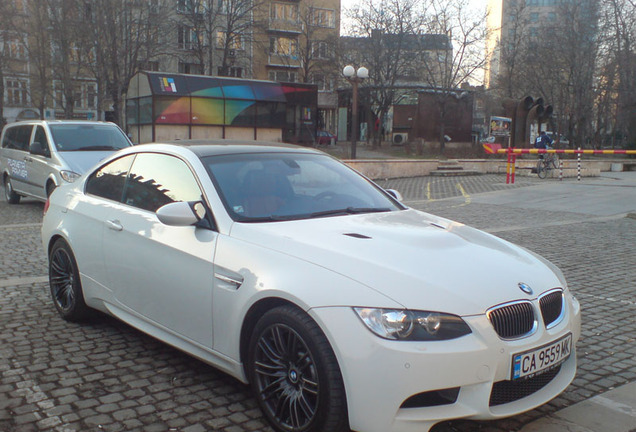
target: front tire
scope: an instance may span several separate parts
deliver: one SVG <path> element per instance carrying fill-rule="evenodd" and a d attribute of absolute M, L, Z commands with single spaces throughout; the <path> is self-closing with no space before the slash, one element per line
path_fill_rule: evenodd
<path fill-rule="evenodd" d="M 53 302 L 59 314 L 67 321 L 81 321 L 89 316 L 90 310 L 85 303 L 77 264 L 73 253 L 69 245 L 63 239 L 59 239 L 54 243 L 49 256 L 49 278 L 50 290 Z"/>
<path fill-rule="evenodd" d="M 247 368 L 251 386 L 260 407 L 275 430 L 279 432 L 349 432 L 345 392 L 343 382 L 337 360 L 329 343 L 318 325 L 304 312 L 293 306 L 281 306 L 267 312 L 257 323 L 250 339 Z"/>
<path fill-rule="evenodd" d="M 4 182 L 5 200 L 10 204 L 17 204 L 20 202 L 21 196 L 14 191 L 12 185 L 11 180 L 7 177 L 5 177 Z"/>
<path fill-rule="evenodd" d="M 555 169 L 559 169 L 560 167 L 560 162 L 558 154 L 554 153 L 556 154 L 551 155 L 553 156 L 551 160 L 552 165 L 554 168 Z"/>

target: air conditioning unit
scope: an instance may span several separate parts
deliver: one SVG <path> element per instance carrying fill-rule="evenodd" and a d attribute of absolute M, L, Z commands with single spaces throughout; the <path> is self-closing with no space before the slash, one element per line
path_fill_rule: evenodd
<path fill-rule="evenodd" d="M 234 49 L 230 49 L 228 52 L 228 57 L 235 57 L 236 55 L 236 51 Z"/>
<path fill-rule="evenodd" d="M 393 133 L 392 140 L 393 145 L 404 145 L 408 140 L 408 133 L 404 132 L 405 133 Z"/>

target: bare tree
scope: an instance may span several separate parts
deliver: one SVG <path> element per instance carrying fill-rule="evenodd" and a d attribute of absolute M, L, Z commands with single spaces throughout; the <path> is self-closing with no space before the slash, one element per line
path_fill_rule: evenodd
<path fill-rule="evenodd" d="M 498 47 L 500 55 L 499 69 L 497 77 L 494 84 L 494 88 L 497 89 L 502 97 L 511 98 L 516 98 L 521 97 L 520 90 L 524 87 L 520 72 L 523 68 L 525 61 L 525 55 L 530 32 L 526 2 L 517 0 L 509 2 L 508 19 L 510 20 L 506 28 L 506 43 L 502 44 Z"/>
<path fill-rule="evenodd" d="M 602 0 L 601 26 L 603 35 L 601 48 L 603 55 L 599 56 L 601 62 L 597 81 L 599 89 L 597 104 L 599 128 L 602 128 L 602 134 L 608 137 L 612 145 L 617 138 L 622 138 L 633 143 L 636 148 L 636 1 Z"/>
<path fill-rule="evenodd" d="M 236 53 L 244 50 L 246 44 L 253 43 L 253 36 L 252 28 L 254 24 L 254 12 L 260 7 L 263 2 L 259 0 L 222 0 L 219 13 L 220 21 L 216 39 L 217 41 L 217 47 L 221 49 L 221 54 L 220 65 L 218 69 L 220 75 L 225 76 L 230 75 L 231 67 L 236 57 Z"/>
<path fill-rule="evenodd" d="M 113 115 L 112 120 L 118 123 L 122 121 L 123 101 L 131 78 L 140 70 L 143 65 L 165 51 L 162 39 L 167 32 L 167 20 L 162 16 L 159 1 L 153 0 L 132 3 L 127 0 L 83 0 L 90 25 L 87 30 L 90 35 L 88 39 L 88 49 L 94 54 L 94 60 L 91 64 L 93 75 L 100 86 L 99 92 L 100 100 L 104 98 L 111 103 Z"/>
<path fill-rule="evenodd" d="M 555 12 L 559 19 L 559 27 L 555 28 L 553 22 L 545 22 L 538 30 L 536 36 L 530 38 L 522 76 L 532 94 L 538 94 L 554 105 L 555 116 L 554 121 L 558 132 L 567 135 L 572 143 L 583 146 L 589 138 L 594 109 L 594 78 L 598 49 L 598 13 L 597 2 L 588 0 L 577 2 L 561 2 Z"/>
<path fill-rule="evenodd" d="M 84 33 L 83 24 L 87 18 L 84 14 L 85 10 L 82 3 L 75 0 L 45 0 L 49 21 L 49 33 L 52 47 L 51 66 L 54 83 L 54 96 L 56 103 L 62 105 L 64 112 L 64 118 L 73 118 L 74 107 L 81 97 L 81 91 L 78 87 L 81 79 L 88 77 L 87 65 L 90 60 L 90 51 L 81 43 Z"/>
<path fill-rule="evenodd" d="M 429 0 L 424 5 L 424 15 L 427 19 L 423 27 L 426 33 L 443 34 L 448 36 L 452 51 L 442 54 L 443 58 L 438 57 L 438 61 L 429 61 L 423 63 L 425 73 L 424 78 L 432 92 L 436 105 L 440 123 L 439 137 L 440 151 L 443 152 L 445 147 L 445 126 L 449 112 L 449 107 L 455 98 L 459 96 L 458 89 L 461 84 L 474 77 L 477 72 L 483 70 L 486 64 L 485 47 L 485 42 L 487 38 L 487 30 L 485 24 L 487 17 L 487 12 L 477 13 L 471 8 L 469 0 Z"/>
<path fill-rule="evenodd" d="M 382 125 L 389 109 L 394 103 L 398 94 L 397 87 L 398 81 L 412 70 L 418 56 L 417 42 L 422 24 L 418 9 L 418 0 L 387 0 L 380 3 L 370 0 L 365 0 L 346 12 L 350 25 L 349 33 L 363 36 L 354 38 L 345 38 L 342 43 L 351 45 L 341 47 L 343 65 L 349 62 L 369 68 L 369 79 L 365 80 L 364 86 L 374 90 L 363 93 L 369 97 L 369 107 Z M 376 134 L 373 147 L 380 146 L 380 137 Z"/>

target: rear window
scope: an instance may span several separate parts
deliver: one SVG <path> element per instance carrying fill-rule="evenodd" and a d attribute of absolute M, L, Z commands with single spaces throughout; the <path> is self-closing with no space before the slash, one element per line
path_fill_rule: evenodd
<path fill-rule="evenodd" d="M 28 151 L 29 147 L 29 143 L 33 126 L 31 125 L 19 125 L 21 126 L 8 127 L 6 130 L 2 140 L 2 148 L 13 149 Z"/>
<path fill-rule="evenodd" d="M 116 125 L 102 124 L 53 124 L 49 126 L 56 147 L 58 151 L 83 151 L 118 150 L 132 145 L 122 131 Z"/>

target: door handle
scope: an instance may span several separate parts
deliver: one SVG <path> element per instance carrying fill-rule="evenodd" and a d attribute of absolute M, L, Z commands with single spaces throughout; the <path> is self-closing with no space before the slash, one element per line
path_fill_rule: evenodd
<path fill-rule="evenodd" d="M 33 158 L 29 157 L 30 156 L 25 156 L 23 160 L 27 162 L 33 162 Z"/>
<path fill-rule="evenodd" d="M 123 226 L 121 224 L 119 220 L 107 220 L 106 223 L 107 227 L 112 230 L 117 231 L 121 231 L 123 230 Z"/>

